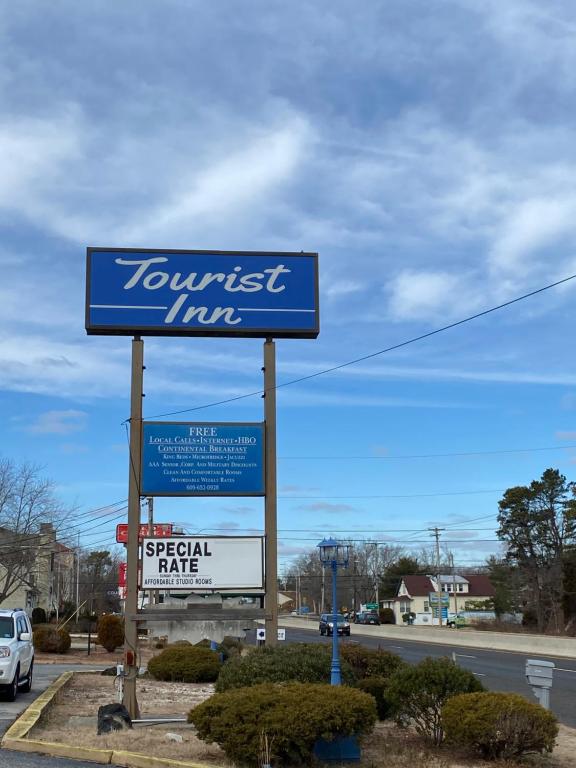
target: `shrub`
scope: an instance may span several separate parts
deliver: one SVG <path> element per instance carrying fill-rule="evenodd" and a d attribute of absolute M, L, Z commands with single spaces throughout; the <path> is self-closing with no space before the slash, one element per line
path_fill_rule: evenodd
<path fill-rule="evenodd" d="M 442 741 L 444 736 L 442 721 L 442 707 L 449 698 L 458 694 L 479 692 L 485 689 L 472 673 L 458 666 L 448 658 L 427 658 L 418 664 L 398 671 L 390 679 L 386 695 L 397 721 L 401 724 L 412 722 L 418 733 L 439 745 Z"/>
<path fill-rule="evenodd" d="M 69 632 L 64 628 L 59 629 L 54 625 L 47 624 L 34 627 L 33 638 L 33 643 L 36 649 L 42 652 L 51 653 L 65 653 L 70 649 L 71 643 L 71 638 Z"/>
<path fill-rule="evenodd" d="M 552 751 L 558 731 L 556 717 L 538 704 L 528 701 L 518 694 L 484 692 L 458 695 L 447 701 L 442 710 L 442 715 L 447 741 L 479 751 L 485 759 L 508 759 L 517 757 L 530 752 Z"/>
<path fill-rule="evenodd" d="M 348 663 L 357 679 L 361 679 L 369 677 L 377 677 L 388 678 L 397 671 L 407 665 L 398 655 L 379 648 L 377 649 L 368 648 L 362 645 L 344 644 L 340 646 L 340 653 L 342 660 Z"/>
<path fill-rule="evenodd" d="M 46 624 L 47 621 L 46 612 L 43 608 L 39 607 L 35 607 L 32 612 L 32 625 Z"/>
<path fill-rule="evenodd" d="M 105 614 L 100 617 L 98 621 L 97 638 L 97 642 L 109 652 L 112 652 L 123 644 L 124 640 L 124 622 L 122 618 L 113 614 Z"/>
<path fill-rule="evenodd" d="M 382 721 L 391 716 L 391 708 L 386 695 L 386 691 L 388 686 L 388 679 L 384 677 L 368 677 L 358 681 L 356 687 L 369 694 L 375 699 L 377 710 L 378 719 Z"/>
<path fill-rule="evenodd" d="M 256 766 L 260 763 L 262 738 L 266 736 L 274 764 L 311 764 L 314 743 L 320 738 L 331 740 L 336 736 L 359 735 L 371 732 L 376 720 L 376 706 L 372 697 L 358 690 L 324 684 L 310 684 L 292 683 L 287 685 L 264 684 L 247 689 L 236 689 L 215 695 L 192 710 L 187 719 L 197 727 L 197 735 L 204 741 L 218 743 L 231 761 L 239 765 Z"/>
<path fill-rule="evenodd" d="M 195 683 L 200 682 L 212 682 L 217 679 L 221 665 L 217 653 L 208 649 L 199 647 L 183 645 L 168 647 L 148 662 L 148 671 L 156 680 L 187 682 Z"/>
<path fill-rule="evenodd" d="M 326 683 L 330 680 L 331 650 L 329 646 L 318 644 L 292 644 L 283 646 L 266 646 L 253 649 L 246 655 L 232 658 L 222 667 L 215 689 L 220 692 L 233 688 L 247 687 L 263 683 L 284 682 L 317 683 Z M 343 683 L 353 683 L 356 678 L 349 664 L 343 659 L 341 664 Z"/>
<path fill-rule="evenodd" d="M 394 611 L 390 608 L 382 608 L 379 612 L 379 616 L 381 624 L 395 624 L 396 622 Z"/>

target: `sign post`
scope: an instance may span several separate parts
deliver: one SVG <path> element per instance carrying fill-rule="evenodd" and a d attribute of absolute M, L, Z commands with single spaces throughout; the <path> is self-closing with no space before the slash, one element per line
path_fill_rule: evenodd
<path fill-rule="evenodd" d="M 276 378 L 275 343 L 270 337 L 264 344 L 264 404 L 266 439 L 266 486 L 265 509 L 266 557 L 265 618 L 265 626 L 268 645 L 274 646 L 277 642 L 278 623 L 277 548 L 277 483 L 276 460 Z"/>
<path fill-rule="evenodd" d="M 139 486 L 141 453 L 143 378 L 143 341 L 138 337 L 134 337 L 132 345 L 131 395 L 129 458 L 128 530 L 125 616 L 124 670 L 125 674 L 123 693 L 123 703 L 132 719 L 139 718 L 139 709 L 136 696 L 136 682 L 138 671 L 138 626 L 136 621 L 138 605 L 138 554 L 140 519 L 140 495 Z"/>
<path fill-rule="evenodd" d="M 319 332 L 318 253 L 177 250 L 91 247 L 87 249 L 85 328 L 88 335 L 133 335 L 132 358 L 126 600 L 125 607 L 125 680 L 123 701 L 133 719 L 137 717 L 136 682 L 138 662 L 137 640 L 138 558 L 141 496 L 265 495 L 265 625 L 271 645 L 277 642 L 278 607 L 277 602 L 277 513 L 275 338 L 316 338 Z M 264 338 L 264 425 L 184 425 L 144 424 L 146 453 L 142 456 L 143 335 L 154 336 Z M 179 442 L 178 428 L 199 428 L 186 438 L 217 438 L 219 429 L 241 430 L 224 439 L 233 442 Z M 148 439 L 155 430 L 161 430 L 156 444 Z M 171 460 L 163 456 L 162 445 L 170 448 Z M 212 454 L 201 467 L 202 454 Z M 252 437 L 241 431 L 254 428 Z"/>

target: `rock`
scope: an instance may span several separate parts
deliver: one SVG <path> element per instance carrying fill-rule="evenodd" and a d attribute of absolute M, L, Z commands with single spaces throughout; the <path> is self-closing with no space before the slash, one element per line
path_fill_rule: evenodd
<path fill-rule="evenodd" d="M 183 738 L 180 734 L 169 732 L 165 734 L 165 740 L 168 741 L 172 742 L 181 743 L 183 742 Z"/>
<path fill-rule="evenodd" d="M 98 711 L 97 730 L 98 735 L 128 728 L 132 728 L 132 722 L 128 711 L 124 705 L 117 703 L 109 704 L 99 707 Z"/>

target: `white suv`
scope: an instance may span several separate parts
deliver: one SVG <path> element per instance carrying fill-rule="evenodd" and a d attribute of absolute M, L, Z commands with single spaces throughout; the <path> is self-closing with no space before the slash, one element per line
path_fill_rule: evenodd
<path fill-rule="evenodd" d="M 30 692 L 32 685 L 34 651 L 30 621 L 26 613 L 21 609 L 5 610 L 0 608 L 0 691 L 4 692 L 6 698 L 11 702 L 15 699 L 19 689 L 25 692 Z"/>

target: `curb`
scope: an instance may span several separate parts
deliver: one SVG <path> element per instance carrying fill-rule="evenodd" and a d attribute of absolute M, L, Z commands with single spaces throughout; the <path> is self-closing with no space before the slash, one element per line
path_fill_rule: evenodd
<path fill-rule="evenodd" d="M 30 731 L 53 701 L 58 692 L 67 686 L 75 674 L 87 674 L 82 672 L 65 672 L 40 695 L 17 719 L 7 730 L 0 743 L 1 748 L 17 751 L 38 753 L 58 757 L 70 758 L 126 768 L 216 768 L 215 766 L 192 762 L 153 757 L 138 753 L 109 749 L 102 749 L 41 741 L 27 738 Z"/>

